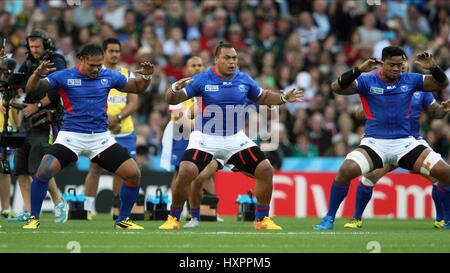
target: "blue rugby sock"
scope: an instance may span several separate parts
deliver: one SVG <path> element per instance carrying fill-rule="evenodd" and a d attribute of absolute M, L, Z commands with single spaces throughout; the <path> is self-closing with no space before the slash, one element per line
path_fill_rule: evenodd
<path fill-rule="evenodd" d="M 329 209 L 326 216 L 330 216 L 334 219 L 336 215 L 336 213 L 340 205 L 347 195 L 349 189 L 350 183 L 341 183 L 337 182 L 334 180 L 332 184 L 330 195 L 329 204 Z"/>
<path fill-rule="evenodd" d="M 368 203 L 371 199 L 373 192 L 373 187 L 363 185 L 361 181 L 359 181 L 356 194 L 356 203 L 354 217 L 356 219 L 362 220 L 362 215 Z"/>
<path fill-rule="evenodd" d="M 436 221 L 440 221 L 444 219 L 444 209 L 442 203 L 440 199 L 440 194 L 439 190 L 436 185 L 433 185 L 432 192 L 432 198 L 435 206 L 436 214 Z"/>
<path fill-rule="evenodd" d="M 443 207 L 444 217 L 443 215 L 444 220 L 446 223 L 450 221 L 450 186 L 439 186 L 441 185 L 437 186 L 437 187 L 439 198 Z"/>
<path fill-rule="evenodd" d="M 48 181 L 42 180 L 34 176 L 31 185 L 30 195 L 31 211 L 31 216 L 33 216 L 39 219 L 42 206 L 42 204 L 46 196 L 48 188 Z"/>
<path fill-rule="evenodd" d="M 121 202 L 119 214 L 116 220 L 116 223 L 126 219 L 131 214 L 131 210 L 138 196 L 140 187 L 138 186 L 131 185 L 124 182 L 121 188 L 120 195 L 120 200 Z"/>
<path fill-rule="evenodd" d="M 171 216 L 176 218 L 179 222 L 180 221 L 181 215 L 183 208 L 184 207 L 177 207 L 171 206 L 170 213 Z"/>
<path fill-rule="evenodd" d="M 193 208 L 191 207 L 189 211 L 191 216 L 191 218 L 197 218 L 195 219 L 200 220 L 200 208 Z"/>
<path fill-rule="evenodd" d="M 260 221 L 264 219 L 264 217 L 268 217 L 269 215 L 270 206 L 268 205 L 257 205 L 256 208 L 255 215 L 256 221 Z"/>

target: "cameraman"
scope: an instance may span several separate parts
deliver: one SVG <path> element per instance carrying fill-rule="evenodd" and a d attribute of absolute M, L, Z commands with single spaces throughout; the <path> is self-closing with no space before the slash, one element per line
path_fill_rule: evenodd
<path fill-rule="evenodd" d="M 18 180 L 24 202 L 24 212 L 15 218 L 16 221 L 25 221 L 29 218 L 30 203 L 31 176 L 35 174 L 46 151 L 51 145 L 56 136 L 62 117 L 62 109 L 58 94 L 52 90 L 38 90 L 35 92 L 27 93 L 24 99 L 25 108 L 22 110 L 23 118 L 20 126 L 27 131 L 27 137 L 23 146 L 15 150 L 14 159 L 14 174 L 18 176 Z M 28 50 L 28 55 L 25 63 L 21 65 L 18 72 L 22 72 L 26 74 L 26 80 L 30 77 L 42 61 L 51 61 L 53 64 L 52 72 L 66 68 L 66 62 L 63 56 L 56 53 L 52 41 L 44 32 L 37 30 L 33 30 L 26 38 L 26 46 Z M 67 220 L 68 212 L 68 207 L 66 202 L 62 198 L 54 179 L 50 180 L 48 190 L 55 205 L 55 222 L 63 223 Z"/>

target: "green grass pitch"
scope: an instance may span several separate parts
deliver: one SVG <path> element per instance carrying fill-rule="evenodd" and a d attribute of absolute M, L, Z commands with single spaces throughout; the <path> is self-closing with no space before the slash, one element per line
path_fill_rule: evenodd
<path fill-rule="evenodd" d="M 137 221 L 146 228 L 141 231 L 129 231 L 113 230 L 112 215 L 98 215 L 91 221 L 70 220 L 64 224 L 53 223 L 53 215 L 47 213 L 42 216 L 40 229 L 36 231 L 22 230 L 23 223 L 11 223 L 1 220 L 0 239 L 0 252 L 4 253 L 29 252 L 55 252 L 68 253 L 73 251 L 79 245 L 78 250 L 83 253 L 100 252 L 104 253 L 115 252 L 178 253 L 339 253 L 368 253 L 372 251 L 379 251 L 383 253 L 400 252 L 450 252 L 450 231 L 434 229 L 432 220 L 415 220 L 369 219 L 364 221 L 362 229 L 350 230 L 343 227 L 347 219 L 337 219 L 334 231 L 318 232 L 311 229 L 312 225 L 317 224 L 320 219 L 306 219 L 275 217 L 275 221 L 285 229 L 277 232 L 254 230 L 251 222 L 238 222 L 234 217 L 225 217 L 225 222 L 202 222 L 200 227 L 196 229 L 182 229 L 175 231 L 163 231 L 157 230 L 162 221 Z"/>

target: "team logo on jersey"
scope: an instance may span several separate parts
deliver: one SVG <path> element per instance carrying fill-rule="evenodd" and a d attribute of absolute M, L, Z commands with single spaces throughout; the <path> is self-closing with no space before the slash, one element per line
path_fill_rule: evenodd
<path fill-rule="evenodd" d="M 245 86 L 241 84 L 240 86 L 239 84 L 239 89 L 241 92 L 245 92 Z"/>
<path fill-rule="evenodd" d="M 239 147 L 243 147 L 245 145 L 250 141 L 247 140 L 239 145 L 241 146 Z"/>
<path fill-rule="evenodd" d="M 402 92 L 408 92 L 409 89 L 407 85 L 402 85 L 400 88 Z"/>
<path fill-rule="evenodd" d="M 414 92 L 414 97 L 418 99 L 420 98 L 420 93 L 418 92 Z"/>
<path fill-rule="evenodd" d="M 210 91 L 212 92 L 219 91 L 219 86 L 217 85 L 205 85 L 205 91 Z"/>
<path fill-rule="evenodd" d="M 68 79 L 67 81 L 67 85 L 70 86 L 81 86 L 81 79 Z"/>
<path fill-rule="evenodd" d="M 101 79 L 101 82 L 103 86 L 106 86 L 108 83 L 108 79 Z"/>
<path fill-rule="evenodd" d="M 370 92 L 368 93 L 373 94 L 380 95 L 384 94 L 384 90 L 383 88 L 375 87 L 370 87 Z"/>

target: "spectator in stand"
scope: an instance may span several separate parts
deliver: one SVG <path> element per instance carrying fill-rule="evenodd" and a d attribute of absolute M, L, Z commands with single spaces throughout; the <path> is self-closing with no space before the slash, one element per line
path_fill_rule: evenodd
<path fill-rule="evenodd" d="M 153 13 L 153 20 L 151 20 L 155 34 L 160 41 L 165 41 L 166 39 L 166 35 L 167 31 L 166 26 L 166 12 L 162 9 L 158 8 L 160 9 L 156 9 Z"/>
<path fill-rule="evenodd" d="M 331 27 L 329 18 L 327 12 L 326 14 L 327 9 L 327 5 L 326 1 L 322 0 L 315 0 L 313 3 L 313 11 L 312 16 L 314 21 L 318 27 L 318 32 L 319 30 L 318 37 L 321 41 L 322 40 L 327 37 L 327 36 L 330 31 Z"/>
<path fill-rule="evenodd" d="M 78 28 L 82 28 L 87 27 L 90 25 L 94 25 L 95 23 L 95 10 L 92 6 L 92 0 L 84 0 L 82 5 L 76 6 L 74 10 L 74 23 Z M 25 1 L 28 2 L 33 2 L 31 1 Z"/>
<path fill-rule="evenodd" d="M 252 40 L 252 39 L 256 38 L 257 32 L 255 25 L 255 17 L 253 13 L 250 9 L 243 9 L 239 14 L 239 20 L 241 27 L 242 25 L 244 35 L 244 39 L 248 39 Z"/>
<path fill-rule="evenodd" d="M 169 1 L 166 5 L 167 15 L 167 26 L 170 28 L 178 27 L 182 27 L 184 19 L 184 11 L 180 1 L 178 0 L 171 0 L 173 1 Z"/>
<path fill-rule="evenodd" d="M 416 6 L 414 5 L 410 5 L 409 7 L 408 5 L 407 16 L 403 21 L 406 31 L 410 33 L 419 33 L 425 36 L 429 36 L 430 33 L 431 35 L 431 30 L 428 22 L 422 14 L 420 14 Z"/>
<path fill-rule="evenodd" d="M 139 28 L 138 27 L 136 20 L 136 12 L 132 9 L 127 9 L 124 15 L 124 22 L 122 27 L 117 31 L 118 35 L 117 35 L 119 40 L 126 40 L 131 39 L 138 40 L 138 33 L 141 32 Z"/>
<path fill-rule="evenodd" d="M 231 25 L 228 29 L 227 36 L 227 40 L 233 45 L 236 50 L 240 51 L 245 47 L 242 30 L 241 26 L 237 24 L 233 24 L 235 25 Z"/>
<path fill-rule="evenodd" d="M 310 13 L 306 11 L 304 11 L 299 14 L 298 18 L 299 22 L 299 27 L 295 30 L 299 33 L 301 40 L 302 44 L 305 45 L 311 42 L 315 42 L 319 40 L 320 40 L 320 34 L 319 29 L 315 26 Z"/>
<path fill-rule="evenodd" d="M 185 34 L 185 38 L 187 41 L 191 41 L 195 39 L 199 39 L 201 35 L 200 26 L 200 15 L 197 9 L 193 8 L 189 8 L 186 12 L 184 16 L 183 27 L 183 33 Z"/>
<path fill-rule="evenodd" d="M 182 55 L 183 59 L 187 58 L 191 53 L 191 49 L 189 43 L 185 40 L 183 38 L 183 32 L 181 28 L 179 27 L 175 27 L 170 30 L 169 39 L 164 42 L 163 47 L 163 53 L 170 58 L 173 54 L 178 54 Z"/>
<path fill-rule="evenodd" d="M 124 25 L 124 19 L 126 11 L 126 6 L 122 5 L 119 5 L 118 1 L 116 0 L 106 0 L 105 4 L 106 4 L 103 9 L 103 17 L 105 22 L 111 24 L 111 26 L 115 29 L 113 30 L 118 30 L 122 28 Z"/>
<path fill-rule="evenodd" d="M 364 44 L 369 44 L 373 46 L 375 44 L 383 39 L 383 35 L 381 31 L 380 30 L 376 28 L 376 20 L 375 15 L 371 12 L 367 13 L 363 16 L 363 25 L 359 27 L 358 27 L 357 31 L 359 32 L 361 39 L 361 43 Z"/>
<path fill-rule="evenodd" d="M 323 116 L 320 112 L 315 112 L 312 116 L 309 122 L 309 126 L 310 130 L 309 137 L 310 142 L 318 147 L 319 152 L 319 156 L 324 156 L 327 151 L 331 146 L 331 133 L 323 128 Z"/>
<path fill-rule="evenodd" d="M 317 145 L 313 143 L 310 142 L 308 135 L 304 133 L 300 133 L 296 138 L 295 146 L 294 144 L 291 148 L 291 150 L 292 156 L 299 157 L 315 157 L 319 155 L 319 151 Z"/>
<path fill-rule="evenodd" d="M 73 43 L 78 44 L 79 44 L 79 39 L 78 41 L 79 36 L 80 28 L 76 26 L 75 21 L 75 14 L 73 9 L 65 9 L 63 12 L 63 16 L 62 20 L 58 23 L 59 29 L 59 35 L 60 37 L 67 36 L 71 37 L 73 41 Z"/>
<path fill-rule="evenodd" d="M 345 113 L 343 113 L 339 116 L 338 121 L 338 126 L 339 132 L 335 135 L 333 136 L 332 141 L 334 143 L 341 141 L 343 141 L 346 145 L 346 147 L 350 147 L 352 151 L 356 146 L 358 146 L 360 142 L 360 138 L 357 134 L 353 132 L 354 128 L 354 123 L 352 119 L 349 114 Z"/>

